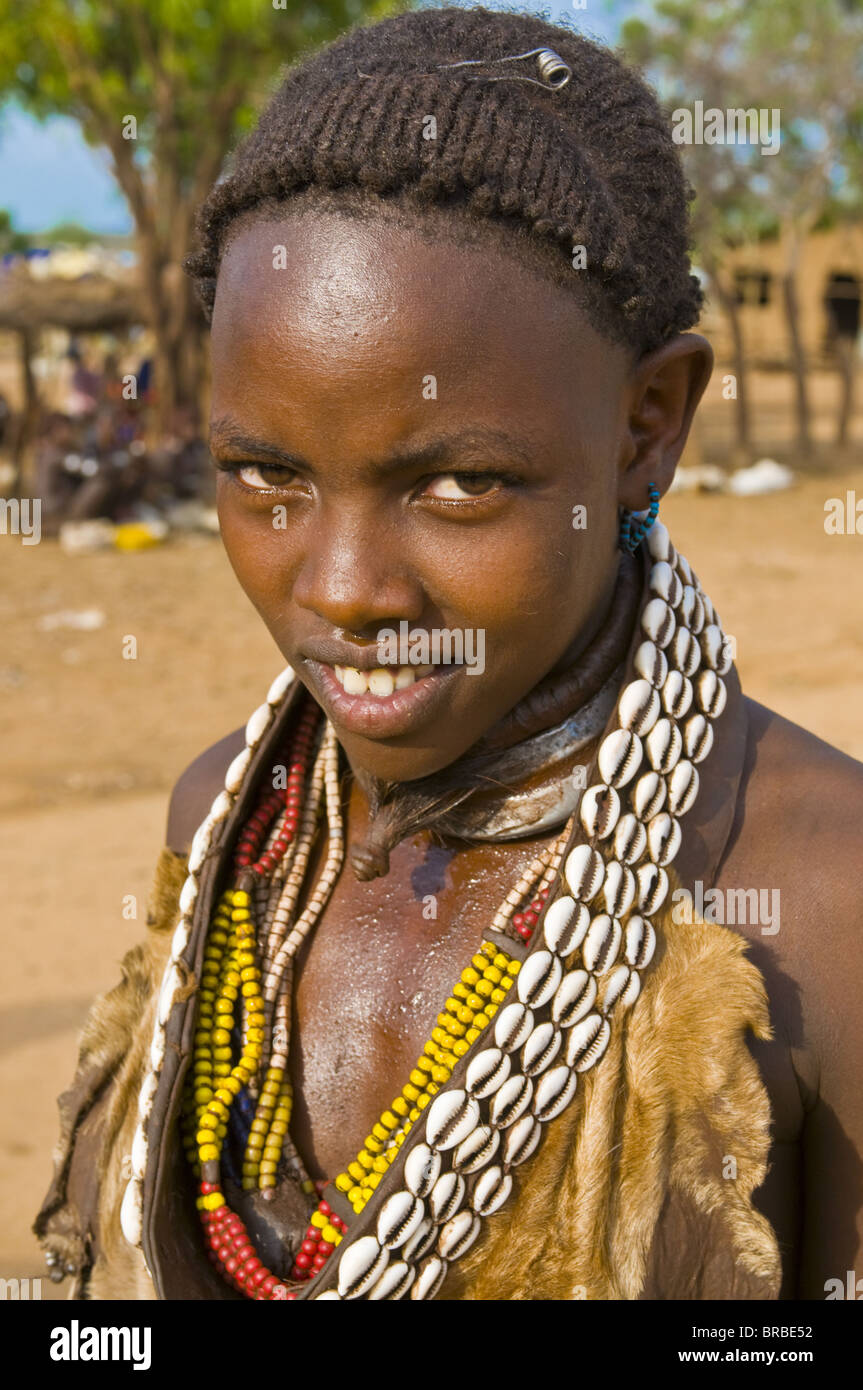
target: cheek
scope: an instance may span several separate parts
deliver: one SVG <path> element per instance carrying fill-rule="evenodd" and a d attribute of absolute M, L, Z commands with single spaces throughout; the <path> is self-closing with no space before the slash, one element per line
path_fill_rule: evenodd
<path fill-rule="evenodd" d="M 549 496 L 518 508 L 501 524 L 438 528 L 409 522 L 394 545 L 392 530 L 384 550 L 394 565 L 400 552 L 435 613 L 435 625 L 484 631 L 488 666 L 499 671 L 523 666 L 530 651 L 529 665 L 549 666 L 578 633 L 601 594 L 613 549 L 616 511 L 602 496 L 588 496 L 586 527 L 573 527 L 574 489 L 563 486 Z M 291 592 L 305 560 L 325 565 L 325 557 L 313 555 L 317 529 L 303 527 L 288 513 L 286 526 L 274 525 L 273 506 L 251 503 L 228 474 L 220 473 L 217 485 L 217 504 L 225 552 L 244 591 L 276 639 L 282 642 L 291 623 Z"/>
<path fill-rule="evenodd" d="M 246 499 L 238 498 L 235 485 L 230 476 L 220 472 L 217 483 L 216 498 L 222 541 L 230 563 L 243 590 L 265 618 L 268 603 L 284 600 L 286 582 L 290 586 L 291 576 L 287 573 L 292 552 L 285 542 L 285 531 L 275 528 L 273 510 L 264 506 L 251 508 Z"/>
<path fill-rule="evenodd" d="M 607 583 L 609 557 L 613 555 L 616 518 L 606 518 L 607 508 L 598 504 L 588 508 L 586 528 L 573 527 L 572 503 L 568 494 L 536 506 L 498 534 L 483 536 L 481 528 L 454 536 L 449 546 L 430 551 L 424 567 L 429 595 L 452 622 L 485 629 L 490 663 L 507 664 L 518 643 L 527 637 L 540 653 L 563 650 L 586 620 Z"/>

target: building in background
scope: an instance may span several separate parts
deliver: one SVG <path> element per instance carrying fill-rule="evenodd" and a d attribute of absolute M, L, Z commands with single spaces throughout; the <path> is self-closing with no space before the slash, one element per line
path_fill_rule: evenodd
<path fill-rule="evenodd" d="M 810 367 L 832 368 L 838 364 L 841 339 L 853 341 L 859 354 L 863 346 L 861 306 L 863 291 L 863 222 L 811 233 L 802 244 L 795 281 L 801 339 Z M 747 359 L 751 368 L 788 369 L 790 357 L 788 322 L 784 298 L 784 282 L 789 256 L 784 237 L 737 248 L 726 253 L 725 264 L 733 283 Z M 728 319 L 712 301 L 704 315 L 701 328 L 711 341 L 720 361 L 728 361 L 731 355 L 731 339 Z"/>

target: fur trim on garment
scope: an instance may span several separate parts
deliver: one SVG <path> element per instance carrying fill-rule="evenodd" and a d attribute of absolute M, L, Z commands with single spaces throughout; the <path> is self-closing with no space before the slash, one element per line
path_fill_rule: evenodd
<path fill-rule="evenodd" d="M 745 1040 L 747 1028 L 763 1040 L 772 1036 L 762 975 L 746 956 L 746 941 L 723 925 L 677 925 L 668 912 L 656 919 L 657 953 L 644 975 L 642 992 L 594 1069 L 579 1077 L 577 1097 L 563 1115 L 549 1125 L 537 1155 L 515 1171 L 516 1190 L 501 1212 L 486 1220 L 480 1242 L 450 1270 L 439 1299 L 777 1299 L 782 1270 L 773 1228 L 750 1202 L 767 1171 L 770 1122 L 769 1099 Z M 94 1003 L 82 1035 L 78 1070 L 72 1088 L 60 1100 L 62 1128 L 54 1181 L 34 1227 L 45 1248 L 77 1270 L 73 1298 L 149 1300 L 155 1296 L 141 1253 L 125 1243 L 119 1217 L 160 981 L 169 952 L 187 860 L 163 849 L 151 896 L 147 940 L 124 958 L 122 983 Z"/>
<path fill-rule="evenodd" d="M 747 1027 L 763 1040 L 772 1036 L 763 977 L 746 956 L 746 941 L 726 928 L 701 922 L 681 927 L 668 914 L 656 919 L 658 953 L 645 973 L 642 993 L 595 1068 L 581 1076 L 575 1101 L 549 1128 L 535 1157 L 515 1172 L 518 1191 L 498 1214 L 488 1219 L 488 1235 L 455 1266 L 438 1297 L 470 1299 L 628 1299 L 777 1298 L 782 1275 L 773 1227 L 753 1208 L 750 1197 L 766 1176 L 770 1123 L 769 1101 L 756 1064 L 744 1043 Z"/>
<path fill-rule="evenodd" d="M 127 953 L 122 962 L 122 982 L 93 1002 L 79 1040 L 78 1068 L 71 1087 L 58 1100 L 62 1130 L 54 1152 L 55 1178 L 33 1228 L 46 1252 L 53 1252 L 60 1268 L 75 1267 L 75 1280 L 70 1296 L 97 1299 L 152 1299 L 156 1296 L 140 1252 L 127 1245 L 120 1226 L 120 1206 L 130 1172 L 128 1159 L 137 1122 L 137 1099 L 150 1045 L 160 982 L 169 955 L 172 933 L 179 915 L 178 900 L 186 875 L 186 858 L 164 848 L 159 856 L 148 903 L 146 939 Z"/>

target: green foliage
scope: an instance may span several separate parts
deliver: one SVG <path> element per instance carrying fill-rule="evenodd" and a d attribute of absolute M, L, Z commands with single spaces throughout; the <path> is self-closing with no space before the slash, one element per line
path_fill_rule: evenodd
<path fill-rule="evenodd" d="M 0 255 L 16 252 L 22 252 L 30 248 L 30 239 L 27 234 L 15 231 L 11 214 L 5 209 L 0 209 Z"/>
<path fill-rule="evenodd" d="M 285 9 L 274 8 L 273 0 L 221 0 L 217 6 L 199 0 L 46 0 L 0 0 L 0 30 L 5 38 L 0 53 L 0 96 L 13 97 L 39 118 L 58 112 L 78 119 L 89 142 L 105 144 L 107 130 L 118 130 L 128 114 L 137 118 L 139 161 L 149 153 L 171 159 L 184 183 L 192 179 L 214 107 L 230 99 L 229 143 L 253 123 L 255 112 L 279 77 L 280 69 L 354 24 L 405 7 L 382 0 L 285 0 Z"/>
<path fill-rule="evenodd" d="M 134 219 L 144 307 L 156 339 L 157 397 L 161 428 L 166 426 L 173 403 L 200 401 L 200 357 L 182 351 L 190 334 L 201 331 L 200 312 L 179 267 L 191 244 L 194 213 L 221 172 L 227 154 L 247 129 L 288 65 L 353 26 L 409 7 L 401 0 L 283 0 L 222 0 L 206 5 L 203 0 L 0 0 L 0 100 L 13 98 L 40 119 L 58 113 L 78 119 L 88 142 L 109 149 L 115 174 Z M 10 226 L 0 236 L 13 237 Z"/>
<path fill-rule="evenodd" d="M 696 251 L 709 259 L 725 246 L 774 235 L 785 222 L 808 229 L 863 210 L 863 166 L 860 153 L 863 130 L 863 0 L 819 0 L 817 7 L 805 0 L 706 0 L 694 6 L 690 0 L 656 0 L 651 17 L 630 20 L 622 27 L 621 42 L 626 55 L 645 69 L 669 111 L 702 100 L 705 107 L 780 110 L 781 142 L 778 154 L 763 156 L 757 146 L 699 145 L 681 146 L 687 172 L 697 195 L 693 211 Z"/>
<path fill-rule="evenodd" d="M 46 232 L 40 234 L 38 240 L 40 245 L 61 245 L 84 247 L 92 244 L 95 239 L 93 233 L 79 223 L 68 221 L 58 223 Z"/>

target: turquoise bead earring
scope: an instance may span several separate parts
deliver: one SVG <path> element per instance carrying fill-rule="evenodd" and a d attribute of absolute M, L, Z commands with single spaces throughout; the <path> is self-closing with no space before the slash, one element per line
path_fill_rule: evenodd
<path fill-rule="evenodd" d="M 651 482 L 648 486 L 649 506 L 646 514 L 638 514 L 623 508 L 621 512 L 618 546 L 623 552 L 633 553 L 653 525 L 658 515 L 660 494 L 657 485 Z M 637 518 L 636 523 L 633 530 L 633 520 Z"/>

